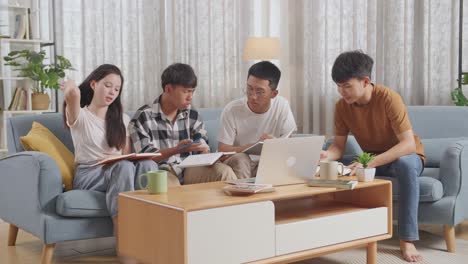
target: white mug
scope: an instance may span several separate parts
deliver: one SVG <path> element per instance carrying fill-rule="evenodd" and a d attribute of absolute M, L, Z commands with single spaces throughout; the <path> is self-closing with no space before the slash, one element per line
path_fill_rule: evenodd
<path fill-rule="evenodd" d="M 344 171 L 344 166 L 343 164 L 336 161 L 320 161 L 320 177 L 321 179 L 334 180 L 338 179 L 339 172 L 342 175 L 343 175 Z M 338 170 L 339 165 L 340 167 L 341 165 L 341 170 L 339 171 Z"/>

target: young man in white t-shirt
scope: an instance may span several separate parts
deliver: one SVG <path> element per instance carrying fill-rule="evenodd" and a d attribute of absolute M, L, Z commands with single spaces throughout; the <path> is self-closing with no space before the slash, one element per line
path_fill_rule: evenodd
<path fill-rule="evenodd" d="M 281 75 L 280 71 L 273 63 L 266 61 L 262 61 L 257 63 L 250 67 L 248 74 L 246 92 L 246 97 L 235 100 L 231 102 L 225 107 L 221 116 L 221 123 L 218 140 L 218 151 L 233 152 L 239 152 L 223 162 L 231 167 L 238 178 L 246 178 L 255 177 L 258 161 L 254 161 L 246 154 L 241 152 L 259 141 L 263 141 L 267 139 L 282 137 L 288 135 L 291 131 L 296 130 L 296 124 L 288 102 L 284 97 L 278 96 L 278 92 L 277 88 Z"/>

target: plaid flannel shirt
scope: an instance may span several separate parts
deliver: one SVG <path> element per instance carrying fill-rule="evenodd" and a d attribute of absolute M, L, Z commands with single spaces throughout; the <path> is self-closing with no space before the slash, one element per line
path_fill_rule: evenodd
<path fill-rule="evenodd" d="M 145 153 L 156 152 L 162 149 L 172 148 L 177 146 L 181 140 L 192 138 L 196 133 L 200 133 L 205 142 L 208 142 L 207 133 L 200 115 L 196 110 L 190 109 L 179 110 L 173 124 L 161 110 L 160 100 L 160 96 L 150 105 L 145 105 L 138 109 L 129 124 L 129 130 L 135 152 L 140 153 Z M 183 181 L 183 170 L 176 166 L 191 153 L 185 152 L 183 153 L 174 155 L 163 161 L 159 164 L 161 168 L 170 167 L 176 174 L 181 182 Z"/>

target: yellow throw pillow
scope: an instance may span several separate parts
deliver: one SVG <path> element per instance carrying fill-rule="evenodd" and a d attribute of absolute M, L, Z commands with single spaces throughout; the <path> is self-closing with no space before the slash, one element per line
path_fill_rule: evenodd
<path fill-rule="evenodd" d="M 42 152 L 48 154 L 57 163 L 62 176 L 62 181 L 66 190 L 70 190 L 72 189 L 75 166 L 74 161 L 74 155 L 52 132 L 48 129 L 39 123 L 33 121 L 32 128 L 27 135 L 20 138 L 22 144 L 25 150 L 36 151 Z"/>

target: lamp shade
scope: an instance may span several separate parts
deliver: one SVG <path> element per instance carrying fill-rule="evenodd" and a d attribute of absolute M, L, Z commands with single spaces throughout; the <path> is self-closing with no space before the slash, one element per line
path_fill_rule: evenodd
<path fill-rule="evenodd" d="M 243 58 L 245 60 L 264 60 L 279 59 L 280 55 L 280 51 L 279 38 L 270 38 L 252 37 L 247 39 L 244 49 Z"/>

